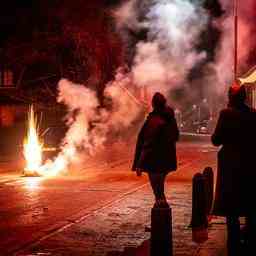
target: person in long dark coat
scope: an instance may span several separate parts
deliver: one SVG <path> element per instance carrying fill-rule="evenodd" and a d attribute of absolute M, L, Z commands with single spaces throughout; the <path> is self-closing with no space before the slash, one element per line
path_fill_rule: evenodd
<path fill-rule="evenodd" d="M 165 97 L 160 93 L 155 93 L 152 99 L 152 103 L 153 111 L 148 116 L 142 128 L 139 133 L 137 141 L 135 155 L 132 170 L 137 171 L 138 177 L 143 172 L 147 172 L 149 177 L 150 183 L 156 199 L 156 205 L 166 205 L 166 200 L 164 192 L 164 183 L 166 176 L 168 173 L 177 169 L 176 146 L 179 137 L 179 133 L 173 109 L 167 106 Z"/>
<path fill-rule="evenodd" d="M 228 107 L 220 112 L 219 119 L 214 133 L 212 136 L 212 143 L 216 146 L 222 146 L 218 154 L 218 167 L 216 188 L 213 215 L 226 216 L 228 236 L 227 241 L 228 255 L 231 256 L 241 255 L 240 232 L 240 227 L 239 216 L 246 216 L 250 223 L 254 223 L 255 221 L 253 216 L 255 212 L 255 205 L 250 199 L 255 192 L 253 184 L 256 180 L 252 149 L 255 147 L 255 112 L 245 104 L 246 94 L 245 87 L 235 84 L 229 89 L 229 102 Z M 254 233 L 254 224 L 251 224 L 251 234 Z"/>

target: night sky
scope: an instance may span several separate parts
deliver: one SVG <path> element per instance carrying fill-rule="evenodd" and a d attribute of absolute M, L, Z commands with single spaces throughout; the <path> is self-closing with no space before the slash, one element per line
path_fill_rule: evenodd
<path fill-rule="evenodd" d="M 15 36 L 22 39 L 22 31 L 24 36 L 36 28 L 40 27 L 40 23 L 44 24 L 48 11 L 54 8 L 58 9 L 65 8 L 69 11 L 70 5 L 82 6 L 79 11 L 83 11 L 83 7 L 92 5 L 96 8 L 108 8 L 116 5 L 122 2 L 124 0 L 78 0 L 74 1 L 66 0 L 9 0 L 4 2 L 1 7 L 0 12 L 0 47 L 3 47 L 5 43 L 10 37 Z M 219 16 L 220 12 L 220 6 L 218 1 L 205 1 L 205 7 L 211 11 L 213 15 Z M 53 13 L 48 15 L 54 15 Z"/>
<path fill-rule="evenodd" d="M 18 27 L 19 27 L 22 17 L 25 13 L 28 20 L 31 18 L 27 16 L 27 15 L 31 16 L 33 12 L 33 11 L 37 11 L 38 7 L 38 1 L 28 0 L 21 0 L 23 1 L 15 0 L 7 0 L 9 1 L 5 1 L 2 5 L 0 9 L 0 31 L 1 29 L 0 38 L 0 43 L 2 44 L 11 36 L 16 32 Z"/>
<path fill-rule="evenodd" d="M 9 0 L 1 3 L 0 14 L 0 47 L 2 47 L 7 40 L 14 35 L 22 30 L 27 31 L 32 30 L 34 26 L 37 26 L 37 23 L 40 23 L 40 18 L 42 21 L 42 11 L 43 15 L 47 15 L 47 8 L 50 8 L 64 5 L 62 4 L 69 1 L 51 0 Z M 107 8 L 115 5 L 121 2 L 120 0 L 89 0 L 83 1 L 83 4 L 96 6 L 99 8 Z"/>

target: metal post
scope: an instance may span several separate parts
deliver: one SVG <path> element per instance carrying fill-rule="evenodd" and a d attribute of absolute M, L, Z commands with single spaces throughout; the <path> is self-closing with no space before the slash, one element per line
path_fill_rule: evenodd
<path fill-rule="evenodd" d="M 193 228 L 205 228 L 208 226 L 207 209 L 206 187 L 204 176 L 200 173 L 196 173 L 193 178 L 192 199 L 192 217 L 190 226 Z"/>
<path fill-rule="evenodd" d="M 206 184 L 204 176 L 200 173 L 198 173 L 194 175 L 193 180 L 192 203 L 192 217 L 190 226 L 192 227 L 192 241 L 196 242 L 197 243 L 201 243 L 205 242 L 208 238 L 208 229 L 207 231 L 208 226 L 207 205 L 206 188 Z"/>
<path fill-rule="evenodd" d="M 203 172 L 203 175 L 205 179 L 206 191 L 206 214 L 209 216 L 211 213 L 213 200 L 214 192 L 214 176 L 213 169 L 210 167 L 206 167 Z"/>
<path fill-rule="evenodd" d="M 150 250 L 150 256 L 172 256 L 173 254 L 172 237 L 172 212 L 170 207 L 161 208 L 159 207 L 153 207 L 151 213 L 151 229 Z"/>

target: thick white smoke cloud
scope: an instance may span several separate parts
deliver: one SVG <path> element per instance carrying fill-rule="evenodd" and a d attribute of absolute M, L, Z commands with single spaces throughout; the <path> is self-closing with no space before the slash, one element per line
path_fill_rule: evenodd
<path fill-rule="evenodd" d="M 133 82 L 138 86 L 148 86 L 154 91 L 159 91 L 166 92 L 172 88 L 183 86 L 186 82 L 188 72 L 198 63 L 203 60 L 206 56 L 205 52 L 196 49 L 197 43 L 200 35 L 207 25 L 208 19 L 208 15 L 205 10 L 201 7 L 199 3 L 191 3 L 191 1 L 171 0 L 151 1 L 151 3 L 144 5 L 145 10 L 137 9 L 138 5 L 142 2 L 133 0 L 127 2 L 119 9 L 114 13 L 117 20 L 118 28 L 120 27 L 137 30 L 142 28 L 148 31 L 147 41 L 139 41 L 136 47 L 136 51 L 132 68 Z M 138 11 L 145 11 L 145 19 L 139 22 L 138 19 Z M 130 11 L 129 15 L 126 13 Z"/>
<path fill-rule="evenodd" d="M 114 81 L 110 82 L 106 87 L 104 92 L 104 96 L 112 99 L 112 108 L 111 112 L 110 117 L 107 122 L 108 130 L 112 130 L 116 131 L 117 130 L 124 129 L 130 126 L 133 121 L 137 118 L 141 111 L 142 106 L 140 102 L 130 93 L 128 89 L 132 82 L 130 76 L 126 75 L 121 72 L 117 72 L 116 76 Z"/>
<path fill-rule="evenodd" d="M 48 175 L 52 175 L 66 170 L 69 164 L 74 163 L 78 163 L 83 160 L 81 153 L 86 157 L 95 153 L 104 148 L 104 144 L 107 140 L 109 135 L 113 135 L 114 132 L 118 132 L 128 128 L 138 115 L 140 112 L 140 107 L 136 101 L 129 95 L 125 88 L 130 81 L 127 77 L 118 77 L 115 81 L 108 84 L 105 91 L 105 96 L 110 102 L 109 107 L 101 108 L 97 97 L 96 92 L 83 85 L 77 84 L 74 83 L 65 79 L 60 80 L 58 87 L 59 93 L 58 98 L 58 102 L 63 103 L 67 108 L 66 125 L 68 126 L 68 130 L 62 142 L 61 151 L 54 161 L 48 160 L 42 168 L 42 174 Z"/>
<path fill-rule="evenodd" d="M 68 110 L 68 113 L 66 117 L 66 122 L 69 127 L 63 142 L 63 148 L 67 147 L 75 149 L 81 147 L 89 153 L 93 153 L 94 148 L 101 146 L 104 142 L 105 133 L 104 129 L 98 129 L 98 136 L 94 136 L 94 133 L 90 134 L 90 125 L 93 126 L 93 123 L 104 119 L 101 111 L 97 111 L 99 106 L 99 102 L 96 96 L 96 93 L 82 85 L 76 84 L 64 79 L 59 82 L 58 90 L 59 89 L 58 101 L 66 105 Z"/>
<path fill-rule="evenodd" d="M 193 82 L 197 83 L 206 84 L 205 89 L 206 94 L 222 95 L 233 80 L 234 48 L 234 1 L 226 0 L 220 0 L 221 6 L 225 13 L 221 18 L 209 17 L 210 13 L 205 10 L 202 6 L 204 1 L 178 0 L 156 0 L 152 1 L 134 0 L 130 0 L 125 2 L 119 9 L 114 12 L 117 21 L 118 27 L 121 31 L 126 29 L 131 30 L 136 34 L 141 29 L 147 29 L 147 36 L 146 40 L 139 40 L 135 47 L 136 49 L 134 60 L 131 69 L 134 83 L 139 86 L 148 86 L 154 91 L 158 90 L 164 92 L 180 86 L 186 86 L 188 72 L 198 64 L 204 60 L 206 56 L 205 52 L 199 51 L 197 47 L 200 40 L 201 33 L 206 30 L 209 23 L 209 19 L 214 20 L 214 25 L 217 27 L 221 34 L 220 40 L 215 53 L 215 59 L 203 67 L 202 77 Z M 251 50 L 255 45 L 254 41 L 255 28 L 253 20 L 256 8 L 254 0 L 246 0 L 242 3 L 238 0 L 239 29 L 238 44 L 239 48 L 238 52 L 239 68 L 240 74 L 246 71 L 248 56 Z M 144 19 L 139 19 L 141 12 Z M 126 34 L 125 41 L 128 38 Z"/>

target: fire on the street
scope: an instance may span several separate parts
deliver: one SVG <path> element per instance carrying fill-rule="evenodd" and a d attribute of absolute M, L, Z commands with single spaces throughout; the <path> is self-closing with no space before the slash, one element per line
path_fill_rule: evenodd
<path fill-rule="evenodd" d="M 24 176 L 55 176 L 66 169 L 67 162 L 64 156 L 60 154 L 54 161 L 48 160 L 43 164 L 43 154 L 44 148 L 43 143 L 40 139 L 39 132 L 39 127 L 36 116 L 32 105 L 29 110 L 28 119 L 28 130 L 27 135 L 24 141 L 23 148 L 23 152 L 26 164 L 24 171 Z"/>
<path fill-rule="evenodd" d="M 40 140 L 38 134 L 38 127 L 36 118 L 34 113 L 33 106 L 31 106 L 29 112 L 28 128 L 27 137 L 25 138 L 23 148 L 24 146 L 24 151 L 23 151 L 26 162 L 26 166 L 24 170 L 25 175 L 38 175 L 42 164 L 42 157 L 43 145 Z"/>

